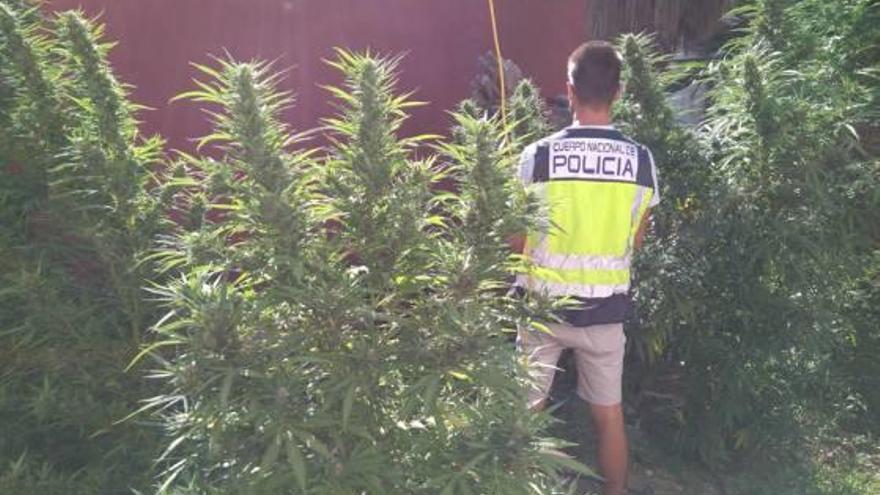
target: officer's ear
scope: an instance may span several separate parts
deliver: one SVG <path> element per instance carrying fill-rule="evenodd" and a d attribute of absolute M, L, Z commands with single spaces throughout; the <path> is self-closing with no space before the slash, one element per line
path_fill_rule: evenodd
<path fill-rule="evenodd" d="M 574 109 L 578 107 L 578 101 L 575 90 L 574 86 L 571 82 L 567 82 L 566 85 L 567 91 L 567 95 L 569 103 L 570 109 Z"/>
<path fill-rule="evenodd" d="M 624 84 L 620 83 L 617 88 L 612 99 L 612 104 L 617 102 L 623 96 L 624 90 Z"/>

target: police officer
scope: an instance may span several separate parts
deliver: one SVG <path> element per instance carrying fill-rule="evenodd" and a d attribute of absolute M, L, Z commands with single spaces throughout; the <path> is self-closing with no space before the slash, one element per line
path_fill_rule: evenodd
<path fill-rule="evenodd" d="M 534 328 L 519 329 L 518 347 L 528 358 L 534 384 L 529 396 L 531 408 L 541 408 L 545 402 L 561 352 L 567 348 L 573 349 L 578 375 L 577 394 L 588 402 L 598 439 L 598 461 L 605 480 L 605 495 L 623 494 L 626 484 L 628 452 L 621 401 L 622 374 L 625 344 L 623 322 L 631 311 L 630 272 L 633 252 L 640 247 L 651 209 L 659 200 L 656 168 L 650 150 L 623 135 L 611 124 L 611 107 L 621 94 L 620 76 L 622 60 L 618 52 L 607 42 L 588 42 L 575 49 L 568 59 L 568 96 L 573 114 L 573 124 L 558 133 L 529 145 L 522 154 L 518 178 L 540 198 L 549 212 L 548 228 L 532 232 L 515 242 L 535 268 L 516 277 L 519 290 L 564 299 L 569 303 L 560 311 L 558 323 L 547 323 L 550 333 Z"/>

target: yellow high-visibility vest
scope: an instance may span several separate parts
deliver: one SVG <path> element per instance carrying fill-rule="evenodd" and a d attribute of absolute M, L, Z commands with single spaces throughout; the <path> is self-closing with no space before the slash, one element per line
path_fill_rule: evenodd
<path fill-rule="evenodd" d="M 628 293 L 634 240 L 642 219 L 649 208 L 657 204 L 659 200 L 656 165 L 648 148 L 627 138 L 611 126 L 572 126 L 527 147 L 522 155 L 519 172 L 520 178 L 541 200 L 546 207 L 548 224 L 538 232 L 528 232 L 525 254 L 534 268 L 517 276 L 517 285 L 529 291 L 557 297 L 568 296 L 590 300 Z"/>

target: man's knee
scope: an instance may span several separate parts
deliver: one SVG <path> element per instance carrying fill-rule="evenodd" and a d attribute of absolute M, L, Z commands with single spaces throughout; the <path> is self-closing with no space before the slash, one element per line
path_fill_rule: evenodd
<path fill-rule="evenodd" d="M 623 425 L 623 409 L 621 403 L 610 405 L 605 405 L 591 404 L 590 407 L 592 418 L 598 429 L 605 427 L 609 428 Z"/>

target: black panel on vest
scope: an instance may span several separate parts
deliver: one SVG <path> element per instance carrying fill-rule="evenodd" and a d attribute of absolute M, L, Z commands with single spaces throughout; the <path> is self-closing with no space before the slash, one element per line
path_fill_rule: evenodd
<path fill-rule="evenodd" d="M 636 180 L 637 184 L 649 188 L 654 188 L 653 171 L 651 158 L 646 148 L 642 146 L 638 146 L 639 151 L 638 155 L 639 165 Z"/>
<path fill-rule="evenodd" d="M 637 171 L 636 184 L 646 187 L 653 187 L 653 177 L 650 158 L 645 147 L 625 136 L 614 128 L 569 127 L 545 139 L 538 142 L 534 157 L 534 165 L 532 175 L 532 183 L 538 183 L 550 181 L 550 147 L 554 141 L 569 139 L 603 139 L 623 142 L 636 147 L 637 151 Z M 588 178 L 573 178 L 556 178 L 557 181 L 570 180 L 593 180 Z M 612 180 L 604 179 L 603 182 L 618 182 L 632 184 L 630 180 Z"/>
<path fill-rule="evenodd" d="M 547 182 L 549 179 L 549 144 L 541 144 L 536 147 L 534 159 L 534 164 L 532 182 L 535 183 Z"/>

